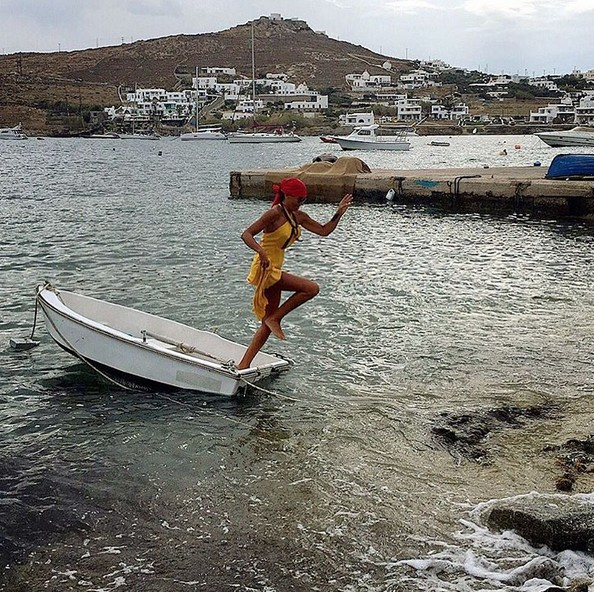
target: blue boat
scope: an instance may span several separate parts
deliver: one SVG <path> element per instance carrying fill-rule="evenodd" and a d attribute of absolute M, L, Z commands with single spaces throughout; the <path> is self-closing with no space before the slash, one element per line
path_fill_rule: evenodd
<path fill-rule="evenodd" d="M 594 154 L 559 154 L 554 157 L 545 176 L 546 180 L 547 179 L 594 177 Z"/>

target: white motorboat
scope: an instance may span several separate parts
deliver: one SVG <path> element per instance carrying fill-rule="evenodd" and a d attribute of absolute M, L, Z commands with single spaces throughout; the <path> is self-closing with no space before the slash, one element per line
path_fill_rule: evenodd
<path fill-rule="evenodd" d="M 298 142 L 302 141 L 302 138 L 292 132 L 287 132 L 281 129 L 279 129 L 274 132 L 239 132 L 230 134 L 228 138 L 230 143 L 275 143 Z"/>
<path fill-rule="evenodd" d="M 119 138 L 127 140 L 160 140 L 161 137 L 157 134 L 152 132 L 148 132 L 144 133 L 140 132 L 128 134 L 123 133 L 119 134 Z"/>
<path fill-rule="evenodd" d="M 180 135 L 180 140 L 183 141 L 206 140 L 227 140 L 227 135 L 222 131 L 220 127 L 206 127 L 204 128 L 199 128 L 195 131 L 184 133 Z"/>
<path fill-rule="evenodd" d="M 84 137 L 88 137 L 92 139 L 121 139 L 121 137 L 118 133 L 114 132 L 105 132 L 103 133 L 96 133 Z"/>
<path fill-rule="evenodd" d="M 56 343 L 100 373 L 109 376 L 122 374 L 143 383 L 147 382 L 182 389 L 233 396 L 245 387 L 271 375 L 290 368 L 292 362 L 278 355 L 259 352 L 248 369 L 238 371 L 235 367 L 246 351 L 246 347 L 226 339 L 214 333 L 193 328 L 174 321 L 72 292 L 57 289 L 47 283 L 37 289 L 37 302 L 45 316 L 47 330 Z"/>
<path fill-rule="evenodd" d="M 594 127 L 577 126 L 570 130 L 560 131 L 541 132 L 534 134 L 551 147 L 588 146 L 594 147 Z"/>
<path fill-rule="evenodd" d="M 4 128 L 0 128 L 0 139 L 7 140 L 23 140 L 28 139 L 28 136 L 22 132 L 22 128 L 21 124 L 16 125 L 18 126 Z"/>
<path fill-rule="evenodd" d="M 411 145 L 402 132 L 397 135 L 387 136 L 383 136 L 376 133 L 380 125 L 374 124 L 373 125 L 361 126 L 356 127 L 348 136 L 334 136 L 336 142 L 340 145 L 343 150 L 383 150 L 402 151 L 409 150 Z"/>

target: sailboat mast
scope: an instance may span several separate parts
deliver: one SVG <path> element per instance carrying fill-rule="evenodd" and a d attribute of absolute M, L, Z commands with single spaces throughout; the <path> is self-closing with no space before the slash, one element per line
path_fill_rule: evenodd
<path fill-rule="evenodd" d="M 198 66 L 196 66 L 195 69 L 195 130 L 197 133 L 198 129 Z"/>
<path fill-rule="evenodd" d="M 254 34 L 254 25 L 252 21 L 251 28 L 251 39 L 252 61 L 252 94 L 253 108 L 254 120 L 255 122 L 256 108 L 256 92 L 255 69 L 255 57 Z"/>

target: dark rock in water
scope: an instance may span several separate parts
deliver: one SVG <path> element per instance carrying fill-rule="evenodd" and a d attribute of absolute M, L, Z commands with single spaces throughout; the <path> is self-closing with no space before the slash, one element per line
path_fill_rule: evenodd
<path fill-rule="evenodd" d="M 556 495 L 538 495 L 499 501 L 494 504 L 486 518 L 489 526 L 499 530 L 513 530 L 534 545 L 546 545 L 557 552 L 568 549 L 589 552 L 594 551 L 594 504 L 576 497 Z"/>
<path fill-rule="evenodd" d="M 542 405 L 525 408 L 519 407 L 504 407 L 487 410 L 478 410 L 471 413 L 457 414 L 448 412 L 440 414 L 438 421 L 439 425 L 434 426 L 432 430 L 435 440 L 452 452 L 469 459 L 482 463 L 490 462 L 489 453 L 483 445 L 484 442 L 491 433 L 506 428 L 516 428 L 524 426 L 527 421 L 551 417 L 556 413 L 556 408 L 550 405 Z"/>
<path fill-rule="evenodd" d="M 562 471 L 562 475 L 557 478 L 555 482 L 557 489 L 561 491 L 571 491 L 580 475 L 584 473 L 590 473 L 594 472 L 594 436 L 590 435 L 585 440 L 571 439 L 559 446 L 548 446 L 543 449 L 544 452 L 554 452 L 558 453 L 556 463 Z"/>

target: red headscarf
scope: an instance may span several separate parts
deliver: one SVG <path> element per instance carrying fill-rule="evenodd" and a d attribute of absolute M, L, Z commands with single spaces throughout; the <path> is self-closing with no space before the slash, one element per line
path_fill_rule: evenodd
<path fill-rule="evenodd" d="M 286 178 L 281 180 L 280 186 L 275 184 L 273 186 L 273 190 L 275 194 L 274 200 L 272 206 L 276 205 L 281 202 L 281 194 L 301 198 L 307 197 L 307 187 L 299 178 Z"/>

